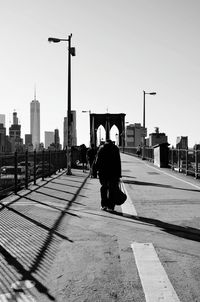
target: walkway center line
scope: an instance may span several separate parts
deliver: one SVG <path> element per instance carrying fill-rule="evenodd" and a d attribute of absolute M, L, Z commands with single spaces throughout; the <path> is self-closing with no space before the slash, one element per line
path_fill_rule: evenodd
<path fill-rule="evenodd" d="M 146 300 L 146 302 L 180 302 L 180 301 L 161 263 L 160 262 L 152 243 L 141 243 L 133 242 L 131 245 L 134 254 L 137 267 L 143 288 Z"/>
<path fill-rule="evenodd" d="M 129 214 L 135 216 L 137 216 L 137 213 L 135 208 L 133 204 L 127 191 L 123 182 L 121 183 L 123 188 L 123 189 L 127 196 L 127 198 L 124 204 L 121 205 L 122 211 L 125 214 Z"/>

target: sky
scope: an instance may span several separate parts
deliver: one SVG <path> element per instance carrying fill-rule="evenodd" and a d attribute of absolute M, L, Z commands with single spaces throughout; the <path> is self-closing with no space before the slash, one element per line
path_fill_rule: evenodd
<path fill-rule="evenodd" d="M 30 131 L 30 103 L 34 98 L 34 86 L 36 86 L 36 98 L 40 101 L 41 119 L 41 139 L 44 143 L 44 131 L 52 131 L 59 129 L 61 139 L 63 143 L 63 120 L 67 113 L 67 67 L 68 57 L 67 42 L 57 43 L 48 43 L 48 37 L 54 37 L 66 39 L 72 33 L 72 46 L 76 48 L 76 56 L 71 58 L 72 68 L 72 109 L 77 111 L 77 128 L 78 144 L 89 144 L 89 113 L 81 113 L 89 110 L 93 113 L 126 113 L 126 124 L 143 123 L 143 91 L 158 93 L 154 96 L 146 94 L 146 126 L 148 130 L 148 134 L 154 132 L 155 127 L 159 127 L 160 132 L 166 133 L 170 144 L 175 145 L 177 136 L 188 136 L 190 147 L 200 142 L 199 120 L 200 106 L 199 82 L 200 78 L 200 37 L 199 33 L 200 23 L 200 0 L 194 0 L 16 0 L 0 0 L 0 46 L 0 114 L 5 114 L 7 131 L 12 121 L 12 114 L 15 109 L 21 124 L 22 137 Z"/>

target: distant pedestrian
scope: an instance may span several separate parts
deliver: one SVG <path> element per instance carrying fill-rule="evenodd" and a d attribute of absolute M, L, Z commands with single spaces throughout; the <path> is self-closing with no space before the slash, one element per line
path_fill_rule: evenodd
<path fill-rule="evenodd" d="M 97 153 L 96 166 L 97 172 L 98 170 L 99 179 L 101 186 L 100 192 L 101 194 L 101 209 L 104 210 L 113 211 L 115 206 L 115 199 L 117 190 L 119 185 L 119 181 L 121 176 L 121 161 L 120 156 L 119 149 L 116 145 L 115 146 L 111 140 L 107 140 L 104 145 L 100 147 Z"/>
<path fill-rule="evenodd" d="M 141 156 L 141 146 L 139 144 L 136 150 L 136 153 L 138 157 Z"/>
<path fill-rule="evenodd" d="M 91 149 L 90 147 L 87 151 L 87 157 L 89 164 L 90 170 L 90 174 L 91 178 L 96 178 L 97 176 L 97 174 L 95 166 L 95 160 L 97 152 L 97 151 L 94 144 L 91 144 Z"/>
<path fill-rule="evenodd" d="M 86 144 L 82 144 L 80 147 L 80 163 L 82 163 L 82 166 L 83 172 L 86 172 L 87 166 L 87 149 L 85 145 Z"/>

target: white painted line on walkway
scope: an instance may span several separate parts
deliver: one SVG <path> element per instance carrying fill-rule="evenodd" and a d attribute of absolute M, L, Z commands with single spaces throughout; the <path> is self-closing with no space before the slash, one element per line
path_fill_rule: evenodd
<path fill-rule="evenodd" d="M 15 294 L 11 293 L 0 294 L 0 302 L 16 301 L 31 302 L 36 302 L 35 298 L 29 293 L 25 293 L 24 290 L 33 288 L 34 286 L 35 288 L 35 282 L 31 281 L 33 280 L 18 280 L 11 284 L 11 289 L 16 291 Z"/>
<path fill-rule="evenodd" d="M 127 196 L 127 199 L 124 204 L 121 205 L 122 211 L 124 214 L 128 214 L 132 215 L 137 216 L 137 213 L 135 208 L 126 189 L 124 183 L 122 182 L 123 189 Z"/>
<path fill-rule="evenodd" d="M 152 243 L 141 243 L 133 242 L 131 245 L 134 254 L 137 267 L 143 288 L 146 300 L 146 302 L 180 302 L 180 301 L 161 263 L 160 262 Z"/>
<path fill-rule="evenodd" d="M 7 293 L 5 294 L 0 294 L 0 302 L 18 301 L 21 302 L 19 301 L 28 302 L 36 302 L 35 298 L 29 294 L 25 295 L 24 293 L 16 293 L 14 297 L 13 294 Z"/>
<path fill-rule="evenodd" d="M 182 179 L 168 173 L 163 171 L 163 169 L 162 171 L 160 167 L 160 169 L 149 165 L 147 164 L 146 164 L 147 166 L 153 169 L 163 173 L 164 174 L 165 174 L 180 181 L 190 185 L 200 190 L 200 186 L 198 186 Z"/>

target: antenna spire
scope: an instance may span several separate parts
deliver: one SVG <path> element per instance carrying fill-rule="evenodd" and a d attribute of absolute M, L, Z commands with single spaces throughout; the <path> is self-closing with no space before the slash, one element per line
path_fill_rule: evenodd
<path fill-rule="evenodd" d="M 36 100 L 36 83 L 34 86 L 34 100 Z"/>

